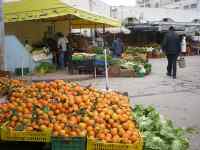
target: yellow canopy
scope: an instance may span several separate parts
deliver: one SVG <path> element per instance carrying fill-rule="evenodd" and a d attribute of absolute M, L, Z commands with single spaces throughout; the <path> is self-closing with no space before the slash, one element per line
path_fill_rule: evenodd
<path fill-rule="evenodd" d="M 38 20 L 52 20 L 57 21 L 55 20 L 60 19 L 65 20 L 70 18 L 71 22 L 71 25 L 75 27 L 83 27 L 81 28 L 88 27 L 92 27 L 96 26 L 97 27 L 101 25 L 109 26 L 113 27 L 117 27 L 121 26 L 121 22 L 112 18 L 110 18 L 102 16 L 89 12 L 75 8 L 72 7 L 67 5 L 59 0 L 18 0 L 20 1 L 4 3 L 3 8 L 4 15 L 4 19 L 6 23 L 23 21 Z"/>

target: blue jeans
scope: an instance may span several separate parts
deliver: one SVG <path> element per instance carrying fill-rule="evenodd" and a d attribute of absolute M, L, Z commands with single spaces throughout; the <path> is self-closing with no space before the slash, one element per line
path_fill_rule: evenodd
<path fill-rule="evenodd" d="M 119 54 L 113 53 L 113 57 L 116 58 L 120 58 L 122 56 Z"/>
<path fill-rule="evenodd" d="M 65 52 L 63 50 L 61 53 L 60 51 L 59 58 L 59 64 L 61 69 L 63 69 L 65 66 Z"/>

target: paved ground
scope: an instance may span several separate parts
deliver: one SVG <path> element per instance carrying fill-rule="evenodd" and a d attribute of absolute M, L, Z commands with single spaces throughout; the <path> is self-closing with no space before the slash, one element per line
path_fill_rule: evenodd
<path fill-rule="evenodd" d="M 178 74 L 176 80 L 170 78 L 165 75 L 166 71 L 166 59 L 158 59 L 150 60 L 153 66 L 152 74 L 144 78 L 110 78 L 110 88 L 123 92 L 128 92 L 131 99 L 132 105 L 137 104 L 153 105 L 164 115 L 168 118 L 173 120 L 177 126 L 182 127 L 189 127 L 194 128 L 200 132 L 200 116 L 199 118 L 200 110 L 200 56 L 192 56 L 186 58 L 187 66 L 186 68 L 178 70 Z M 105 79 L 101 78 L 101 79 L 83 81 L 79 82 L 83 85 L 88 85 L 90 84 L 100 89 L 105 88 Z M 194 134 L 190 135 L 191 145 L 190 150 L 200 150 L 200 134 Z"/>

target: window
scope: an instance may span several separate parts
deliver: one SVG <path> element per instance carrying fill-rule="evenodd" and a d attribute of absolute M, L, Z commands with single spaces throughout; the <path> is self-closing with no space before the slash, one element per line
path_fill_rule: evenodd
<path fill-rule="evenodd" d="M 150 8 L 152 6 L 150 4 L 146 4 L 145 7 Z"/>
<path fill-rule="evenodd" d="M 197 8 L 197 4 L 191 4 L 191 8 Z"/>
<path fill-rule="evenodd" d="M 189 5 L 185 5 L 184 8 L 185 9 L 189 9 Z"/>
<path fill-rule="evenodd" d="M 155 7 L 158 8 L 159 7 L 159 3 L 156 3 Z"/>
<path fill-rule="evenodd" d="M 128 20 L 128 22 L 133 22 L 133 18 L 131 17 L 129 17 Z"/>

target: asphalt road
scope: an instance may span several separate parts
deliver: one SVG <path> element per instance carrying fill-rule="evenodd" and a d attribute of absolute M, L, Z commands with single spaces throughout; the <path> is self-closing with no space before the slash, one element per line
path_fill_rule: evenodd
<path fill-rule="evenodd" d="M 158 59 L 150 60 L 153 66 L 152 72 L 150 75 L 143 78 L 110 78 L 109 83 L 111 89 L 123 92 L 127 92 L 131 98 L 131 103 L 133 106 L 136 104 L 152 105 L 156 107 L 158 111 L 169 119 L 173 120 L 173 121 L 178 127 L 191 128 L 198 132 L 198 133 L 188 135 L 190 138 L 190 144 L 191 142 L 190 150 L 200 150 L 200 60 L 200 56 L 190 56 L 186 58 L 187 67 L 183 69 L 178 69 L 177 79 L 173 79 L 167 76 L 166 75 L 166 66 L 167 64 L 166 59 Z M 83 85 L 88 85 L 90 84 L 100 89 L 105 89 L 105 78 L 100 79 L 96 79 L 84 81 L 79 82 Z"/>

